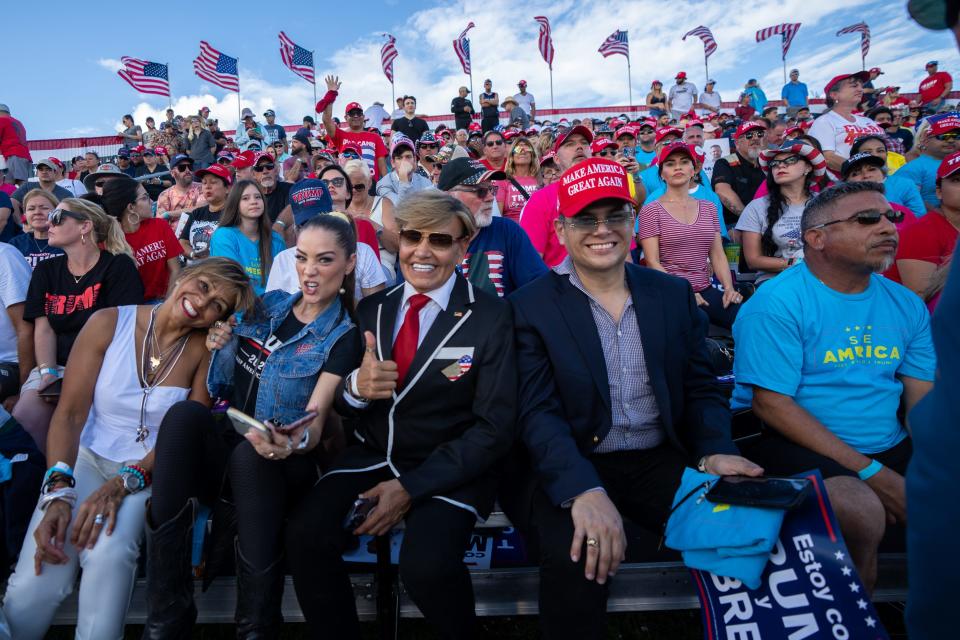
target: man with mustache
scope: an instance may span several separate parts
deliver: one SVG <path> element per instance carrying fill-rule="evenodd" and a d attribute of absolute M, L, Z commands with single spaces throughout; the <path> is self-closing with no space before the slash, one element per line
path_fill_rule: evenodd
<path fill-rule="evenodd" d="M 931 389 L 936 365 L 928 312 L 920 298 L 906 288 L 878 275 L 892 264 L 899 244 L 895 223 L 900 217 L 885 200 L 882 184 L 855 181 L 826 189 L 806 204 L 801 221 L 805 260 L 762 286 L 743 308 L 732 328 L 737 347 L 734 371 L 737 383 L 732 402 L 733 408 L 750 406 L 766 426 L 762 434 L 741 445 L 742 453 L 774 476 L 792 475 L 815 468 L 820 470 L 854 565 L 869 592 L 877 577 L 877 550 L 888 523 L 905 524 L 907 519 L 904 474 L 912 452 L 911 436 L 897 416 L 901 406 L 908 412 Z"/>
<path fill-rule="evenodd" d="M 761 123 L 753 121 L 746 121 L 739 126 L 734 136 L 735 152 L 719 160 L 714 164 L 711 185 L 723 204 L 723 212 L 724 222 L 729 226 L 734 225 L 746 204 L 753 199 L 759 186 L 765 179 L 765 174 L 759 166 L 759 154 L 763 148 L 766 131 Z"/>

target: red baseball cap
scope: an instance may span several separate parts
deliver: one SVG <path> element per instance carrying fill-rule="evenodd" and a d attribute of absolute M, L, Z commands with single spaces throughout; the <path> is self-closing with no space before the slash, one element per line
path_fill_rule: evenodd
<path fill-rule="evenodd" d="M 588 144 L 592 143 L 594 139 L 593 131 L 582 125 L 576 125 L 568 130 L 561 132 L 557 137 L 553 149 L 554 153 L 558 152 L 566 140 L 573 134 L 579 134 L 585 137 Z"/>
<path fill-rule="evenodd" d="M 632 125 L 624 125 L 616 130 L 614 135 L 614 139 L 618 139 L 624 135 L 629 135 L 636 138 L 638 133 L 638 128 Z M 642 123 L 646 125 L 650 123 Z"/>
<path fill-rule="evenodd" d="M 541 167 L 542 166 L 549 162 L 555 162 L 555 154 L 552 150 L 543 155 L 543 156 L 540 160 Z"/>
<path fill-rule="evenodd" d="M 931 123 L 930 128 L 930 135 L 939 135 L 951 131 L 960 130 L 960 117 L 952 114 L 949 114 Z"/>
<path fill-rule="evenodd" d="M 518 86 L 526 86 L 527 84 L 526 80 L 521 79 L 518 83 Z"/>
<path fill-rule="evenodd" d="M 686 71 L 680 71 L 676 74 L 675 78 L 681 78 L 686 79 L 687 75 L 685 72 Z"/>
<path fill-rule="evenodd" d="M 670 156 L 679 153 L 683 154 L 690 158 L 694 164 L 698 164 L 702 162 L 702 156 L 696 152 L 696 149 L 691 145 L 686 144 L 678 140 L 667 144 L 661 149 L 657 157 L 657 165 L 662 165 L 665 160 Z"/>
<path fill-rule="evenodd" d="M 874 67 L 869 70 L 870 75 L 871 74 L 876 73 L 881 75 L 885 73 L 878 67 Z"/>
<path fill-rule="evenodd" d="M 679 137 L 683 137 L 683 132 L 680 128 L 671 126 L 667 126 L 656 130 L 655 139 L 655 143 L 659 143 L 664 137 L 671 135 L 676 135 Z"/>
<path fill-rule="evenodd" d="M 595 156 L 608 147 L 613 147 L 617 148 L 620 146 L 615 142 L 606 138 L 596 138 L 591 144 L 591 155 Z"/>
<path fill-rule="evenodd" d="M 346 105 L 344 113 L 345 115 L 350 113 L 350 112 L 355 110 L 359 110 L 363 113 L 363 108 L 359 103 L 355 102 L 351 102 Z"/>
<path fill-rule="evenodd" d="M 521 135 L 521 132 L 514 130 L 510 130 L 503 132 L 502 136 L 505 141 L 508 141 Z"/>
<path fill-rule="evenodd" d="M 657 120 L 654 118 L 645 118 L 636 125 L 638 131 L 644 127 L 650 127 L 656 130 Z"/>
<path fill-rule="evenodd" d="M 144 145 L 140 144 L 132 148 L 131 151 L 133 153 L 137 153 L 142 155 L 142 154 L 145 149 Z"/>
<path fill-rule="evenodd" d="M 265 159 L 271 162 L 275 162 L 277 160 L 267 152 L 256 152 L 253 157 L 252 166 L 259 165 L 260 161 Z"/>
<path fill-rule="evenodd" d="M 685 125 L 685 128 L 699 127 L 704 128 L 704 122 L 698 118 L 694 118 L 687 121 Z"/>
<path fill-rule="evenodd" d="M 471 122 L 468 127 L 468 132 L 482 131 L 482 128 L 479 122 Z"/>
<path fill-rule="evenodd" d="M 254 166 L 254 160 L 256 152 L 248 150 L 238 154 L 231 164 L 236 169 L 245 169 Z"/>
<path fill-rule="evenodd" d="M 195 171 L 195 176 L 202 179 L 203 176 L 209 174 L 213 175 L 225 181 L 228 186 L 232 183 L 233 178 L 229 170 L 224 165 L 214 164 L 206 168 Z"/>
<path fill-rule="evenodd" d="M 754 121 L 747 121 L 742 123 L 737 129 L 737 130 L 733 138 L 738 139 L 750 131 L 755 130 L 759 130 L 766 131 L 766 128 L 761 123 Z"/>
<path fill-rule="evenodd" d="M 590 158 L 572 167 L 563 173 L 559 179 L 558 204 L 558 212 L 565 217 L 575 216 L 592 203 L 605 199 L 615 199 L 632 204 L 625 170 L 619 163 L 603 158 Z"/>
<path fill-rule="evenodd" d="M 824 92 L 826 96 L 836 84 L 849 78 L 856 78 L 863 82 L 869 81 L 870 77 L 870 73 L 867 71 L 862 71 L 858 72 L 838 75 L 833 78 L 825 85 Z"/>
<path fill-rule="evenodd" d="M 937 170 L 936 179 L 936 183 L 939 185 L 942 179 L 950 176 L 960 170 L 960 150 L 944 158 L 941 162 Z"/>
<path fill-rule="evenodd" d="M 356 153 L 358 157 L 363 157 L 362 150 L 360 146 L 357 142 L 351 141 L 344 141 L 340 146 L 339 153 L 343 153 L 345 151 L 350 150 Z"/>
<path fill-rule="evenodd" d="M 624 125 L 625 123 L 618 118 L 614 118 L 607 124 L 611 129 L 615 130 Z"/>

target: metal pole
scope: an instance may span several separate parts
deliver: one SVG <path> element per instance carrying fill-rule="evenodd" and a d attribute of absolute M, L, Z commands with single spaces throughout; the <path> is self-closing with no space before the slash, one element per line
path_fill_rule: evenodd
<path fill-rule="evenodd" d="M 705 81 L 704 87 L 707 81 L 708 82 L 710 78 L 708 62 L 708 58 L 705 54 L 705 70 L 706 74 Z"/>
<path fill-rule="evenodd" d="M 316 72 L 315 61 L 312 65 L 313 71 L 313 90 L 314 106 L 317 102 L 317 94 L 316 81 L 317 77 Z M 316 57 L 314 56 L 315 52 L 311 51 L 311 60 L 314 61 Z"/>
<path fill-rule="evenodd" d="M 168 104 L 169 108 L 172 108 L 172 102 L 173 104 L 172 95 L 172 90 L 168 88 Z M 169 75 L 169 67 L 170 67 L 169 63 L 165 63 L 167 67 L 168 79 L 168 87 L 172 86 L 171 85 Z"/>
<path fill-rule="evenodd" d="M 240 82 L 239 81 L 239 59 L 237 59 L 238 78 L 237 82 L 238 86 L 237 92 L 238 104 L 238 120 L 237 124 L 236 131 L 239 132 L 239 128 L 242 126 L 241 107 Z"/>
<path fill-rule="evenodd" d="M 553 89 L 552 68 L 552 63 L 549 67 L 550 83 L 551 105 L 551 110 L 554 110 L 554 93 Z"/>
<path fill-rule="evenodd" d="M 785 85 L 787 81 L 786 63 L 785 56 L 783 56 L 783 79 Z"/>

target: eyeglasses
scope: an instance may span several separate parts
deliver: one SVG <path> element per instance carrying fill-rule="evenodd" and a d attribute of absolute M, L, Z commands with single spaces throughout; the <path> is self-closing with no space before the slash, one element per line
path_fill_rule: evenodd
<path fill-rule="evenodd" d="M 192 165 L 188 164 L 179 164 L 175 166 L 175 170 L 176 169 L 182 172 L 188 172 L 192 171 Z"/>
<path fill-rule="evenodd" d="M 904 217 L 904 213 L 892 210 L 884 211 L 867 211 L 859 212 L 847 218 L 824 223 L 810 227 L 810 229 L 818 229 L 840 223 L 855 221 L 860 224 L 866 226 L 874 225 L 880 222 L 881 218 L 885 217 L 892 223 L 897 224 L 903 221 Z"/>
<path fill-rule="evenodd" d="M 485 185 L 483 186 L 478 186 L 474 187 L 466 186 L 460 186 L 455 189 L 458 191 L 473 193 L 480 199 L 485 199 L 488 194 L 491 195 L 496 196 L 498 189 L 498 185 Z"/>
<path fill-rule="evenodd" d="M 425 234 L 419 230 L 405 229 L 399 232 L 401 242 L 409 246 L 416 246 L 420 244 L 424 236 L 426 235 L 429 244 L 432 248 L 439 249 L 447 249 L 451 247 L 455 240 L 459 240 L 466 236 L 455 238 L 450 234 L 440 233 L 435 233 Z"/>
<path fill-rule="evenodd" d="M 366 185 L 361 183 L 360 183 L 352 185 L 352 189 L 353 191 L 358 193 L 363 191 L 367 189 Z"/>
<path fill-rule="evenodd" d="M 326 187 L 333 186 L 337 188 L 343 188 L 346 180 L 342 177 L 337 177 L 330 179 L 321 179 L 321 181 Z"/>
<path fill-rule="evenodd" d="M 609 229 L 612 230 L 624 227 L 633 223 L 633 216 L 626 213 L 616 213 L 611 215 L 604 219 L 599 219 L 593 216 L 582 216 L 564 217 L 569 226 L 578 230 L 591 231 L 597 230 L 602 223 Z"/>
<path fill-rule="evenodd" d="M 758 132 L 754 131 L 752 132 L 748 132 L 741 136 L 743 138 L 747 140 L 759 139 L 764 138 L 765 132 Z"/>
<path fill-rule="evenodd" d="M 960 138 L 960 134 L 953 132 L 948 132 L 940 135 L 936 135 L 935 138 L 940 141 L 954 141 Z"/>
<path fill-rule="evenodd" d="M 561 172 L 557 169 L 547 168 L 542 170 L 543 176 L 546 178 L 551 178 L 559 176 Z"/>
<path fill-rule="evenodd" d="M 498 140 L 494 141 L 488 141 L 484 144 L 488 147 L 498 146 L 502 146 L 505 142 L 502 140 Z"/>
<path fill-rule="evenodd" d="M 275 169 L 276 165 L 272 163 L 263 163 L 265 164 L 258 165 L 253 168 L 254 172 L 259 173 L 266 171 L 271 171 Z"/>
<path fill-rule="evenodd" d="M 56 208 L 48 213 L 48 222 L 54 226 L 60 226 L 64 221 L 66 216 L 78 221 L 85 221 L 89 219 L 84 215 L 72 212 L 68 210 L 60 208 Z"/>
<path fill-rule="evenodd" d="M 772 160 L 767 163 L 769 168 L 772 170 L 774 170 L 780 166 L 792 166 L 798 163 L 801 159 L 798 155 L 793 155 L 781 160 Z"/>

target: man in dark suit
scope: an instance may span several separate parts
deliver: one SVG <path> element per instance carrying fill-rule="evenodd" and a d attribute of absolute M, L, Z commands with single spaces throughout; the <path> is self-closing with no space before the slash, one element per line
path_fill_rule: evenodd
<path fill-rule="evenodd" d="M 710 473 L 760 475 L 763 470 L 738 455 L 729 435 L 730 415 L 709 363 L 697 306 L 687 281 L 626 262 L 634 219 L 625 170 L 618 163 L 595 157 L 570 168 L 559 178 L 559 217 L 554 227 L 569 256 L 552 271 L 514 293 L 509 299 L 514 312 L 520 392 L 520 433 L 534 471 L 514 473 L 501 496 L 503 505 L 539 556 L 541 569 L 540 617 L 544 638 L 603 638 L 608 581 L 624 557 L 626 541 L 620 513 L 660 534 L 686 464 Z"/>
<path fill-rule="evenodd" d="M 513 445 L 516 414 L 516 364 L 510 307 L 504 302 L 475 288 L 454 270 L 462 259 L 476 227 L 470 212 L 459 201 L 437 191 L 424 191 L 406 198 L 395 213 L 400 230 L 399 262 L 406 283 L 364 299 L 357 308 L 358 322 L 367 344 L 362 364 L 346 378 L 338 391 L 337 411 L 355 418 L 357 443 L 345 449 L 293 516 L 287 532 L 296 593 L 313 637 L 360 638 L 353 593 L 341 556 L 352 535 L 386 533 L 402 519 L 406 521 L 399 572 L 413 600 L 443 638 L 474 638 L 475 620 L 472 586 L 463 558 L 475 523 L 489 515 L 496 493 L 495 465 Z M 358 496 L 376 503 L 364 522 L 352 531 L 344 530 L 344 520 Z"/>

